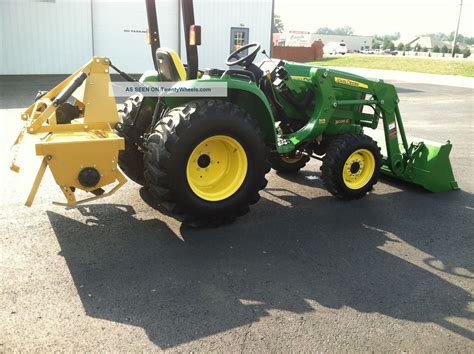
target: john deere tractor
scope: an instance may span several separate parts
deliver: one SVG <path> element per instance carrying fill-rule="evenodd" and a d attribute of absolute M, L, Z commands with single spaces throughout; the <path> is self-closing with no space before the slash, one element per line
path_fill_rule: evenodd
<path fill-rule="evenodd" d="M 441 144 L 408 138 L 405 133 L 395 87 L 380 80 L 373 80 L 332 69 L 269 58 L 255 62 L 261 48 L 259 43 L 246 44 L 230 54 L 226 61 L 227 69 L 198 69 L 197 47 L 200 43 L 200 27 L 194 24 L 193 0 L 181 0 L 188 64 L 184 65 L 174 50 L 161 47 L 154 0 L 146 0 L 151 48 L 155 69 L 144 74 L 136 84 L 146 87 L 154 83 L 175 82 L 189 89 L 219 82 L 228 89 L 224 97 L 203 96 L 199 97 L 177 96 L 144 97 L 141 93 L 130 97 L 117 113 L 115 98 L 108 95 L 110 83 L 109 69 L 114 69 L 127 81 L 135 80 L 114 66 L 108 58 L 96 57 L 52 90 L 42 94 L 21 116 L 28 122 L 16 142 L 21 142 L 24 133 L 43 137 L 36 143 L 36 154 L 44 157 L 27 203 L 31 204 L 45 170 L 49 166 L 67 201 L 64 205 L 74 205 L 110 195 L 127 181 L 122 172 L 135 182 L 146 187 L 159 204 L 169 212 L 182 215 L 186 220 L 199 225 L 216 225 L 233 220 L 249 211 L 249 206 L 259 201 L 259 193 L 267 184 L 266 175 L 272 168 L 281 173 L 297 173 L 312 158 L 322 160 L 321 177 L 328 191 L 339 199 L 350 200 L 364 197 L 375 185 L 381 172 L 410 183 L 417 184 L 432 192 L 442 192 L 457 189 L 449 159 L 451 143 Z M 77 189 L 94 194 L 89 198 L 76 200 Z M 106 192 L 103 188 L 113 183 L 117 184 Z M 18 171 L 19 167 L 13 161 L 12 168 Z"/>

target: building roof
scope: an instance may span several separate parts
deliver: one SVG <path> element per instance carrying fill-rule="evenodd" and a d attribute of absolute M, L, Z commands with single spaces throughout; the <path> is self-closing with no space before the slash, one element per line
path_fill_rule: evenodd
<path fill-rule="evenodd" d="M 442 47 L 446 45 L 449 49 L 453 46 L 448 42 L 444 42 L 434 37 L 430 36 L 418 36 L 416 37 L 406 38 L 395 41 L 394 42 L 395 46 L 399 45 L 401 43 L 406 44 L 410 44 L 411 47 L 415 47 L 416 45 L 420 45 L 421 48 L 427 47 L 425 48 L 431 49 L 435 46 Z"/>

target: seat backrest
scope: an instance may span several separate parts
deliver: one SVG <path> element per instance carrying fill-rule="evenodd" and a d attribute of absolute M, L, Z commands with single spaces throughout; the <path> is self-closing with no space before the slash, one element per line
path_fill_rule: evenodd
<path fill-rule="evenodd" d="M 173 82 L 186 80 L 186 72 L 185 68 L 178 55 L 175 51 L 169 48 L 158 48 L 156 52 L 156 58 L 158 63 L 159 69 L 159 76 L 161 81 L 173 81 Z"/>

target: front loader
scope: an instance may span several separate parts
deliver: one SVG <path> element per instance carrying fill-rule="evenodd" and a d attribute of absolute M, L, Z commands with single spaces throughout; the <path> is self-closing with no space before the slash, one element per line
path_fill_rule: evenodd
<path fill-rule="evenodd" d="M 194 24 L 193 0 L 181 0 L 188 65 L 184 65 L 174 50 L 161 47 L 154 0 L 146 0 L 149 36 L 155 70 L 147 71 L 136 84 L 143 88 L 154 84 L 174 82 L 181 87 L 191 89 L 216 84 L 225 85 L 228 94 L 222 97 L 204 96 L 166 96 L 146 97 L 138 93 L 129 98 L 118 112 L 114 97 L 110 95 L 110 69 L 114 69 L 127 81 L 135 80 L 114 66 L 109 59 L 96 57 L 52 90 L 41 95 L 21 116 L 27 123 L 15 145 L 20 143 L 25 133 L 37 137 L 36 154 L 44 158 L 27 202 L 30 206 L 45 170 L 49 167 L 69 206 L 101 198 L 117 191 L 126 181 L 123 173 L 137 183 L 143 185 L 167 212 L 184 216 L 185 220 L 195 225 L 217 225 L 231 221 L 249 211 L 249 206 L 259 201 L 259 193 L 267 184 L 265 176 L 271 168 L 281 173 L 297 173 L 312 157 L 321 160 L 321 177 L 328 191 L 339 199 L 350 200 L 365 196 L 377 182 L 380 172 L 422 187 L 434 193 L 458 189 L 449 160 L 451 143 L 440 144 L 406 136 L 395 87 L 380 80 L 372 80 L 337 70 L 267 58 L 258 63 L 254 63 L 260 49 L 258 42 L 245 45 L 232 52 L 227 59 L 228 70 L 212 69 L 198 70 L 197 46 L 200 42 L 200 27 Z M 77 200 L 75 194 L 77 190 L 93 193 L 92 197 Z M 12 169 L 18 171 L 19 167 L 13 162 Z"/>

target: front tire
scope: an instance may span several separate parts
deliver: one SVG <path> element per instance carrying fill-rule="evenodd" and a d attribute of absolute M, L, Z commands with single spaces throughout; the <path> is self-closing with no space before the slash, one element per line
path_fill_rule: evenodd
<path fill-rule="evenodd" d="M 249 115 L 231 103 L 215 100 L 200 100 L 170 110 L 166 116 L 158 122 L 147 142 L 147 151 L 145 155 L 145 178 L 151 195 L 170 212 L 185 214 L 184 220 L 195 226 L 215 226 L 231 221 L 249 211 L 249 206 L 260 200 L 259 191 L 267 185 L 265 174 L 270 170 L 267 151 L 262 133 L 257 123 Z"/>
<path fill-rule="evenodd" d="M 357 199 L 363 197 L 370 191 L 377 182 L 382 160 L 380 149 L 375 141 L 368 136 L 361 134 L 344 134 L 332 141 L 328 148 L 323 160 L 321 168 L 322 174 L 322 179 L 328 191 L 336 197 L 345 200 Z"/>

